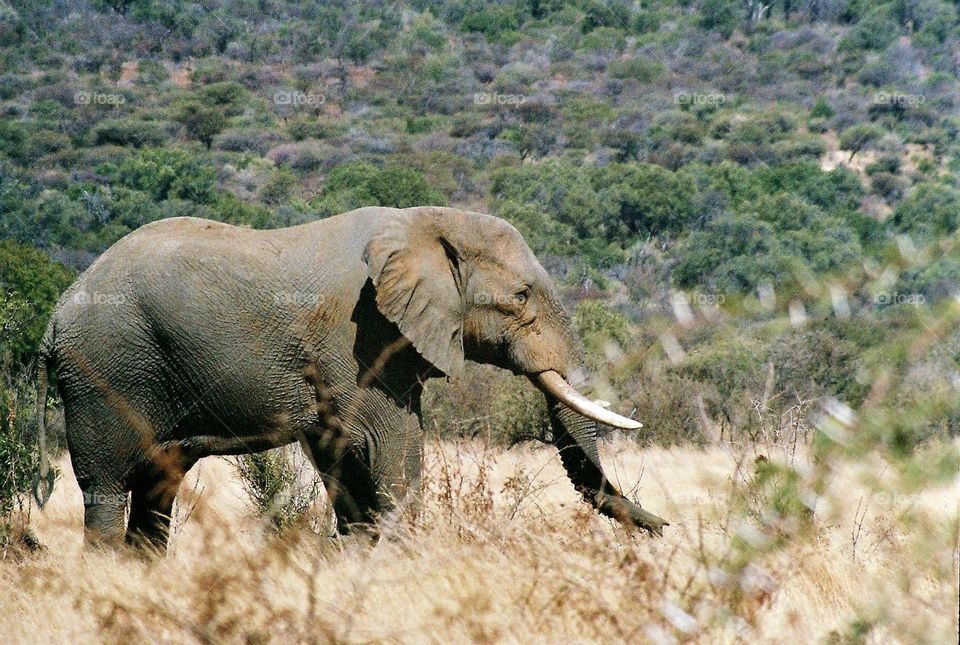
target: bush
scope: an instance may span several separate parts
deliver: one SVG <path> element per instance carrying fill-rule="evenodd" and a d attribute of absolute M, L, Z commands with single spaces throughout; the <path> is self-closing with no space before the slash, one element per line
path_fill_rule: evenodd
<path fill-rule="evenodd" d="M 296 141 L 302 141 L 306 139 L 326 139 L 341 135 L 346 129 L 339 124 L 326 122 L 316 119 L 309 119 L 303 118 L 293 120 L 288 124 L 287 129 L 288 134 Z"/>
<path fill-rule="evenodd" d="M 697 288 L 712 292 L 746 293 L 753 291 L 762 282 L 793 291 L 800 289 L 800 279 L 811 271 L 815 274 L 840 272 L 861 259 L 862 250 L 858 234 L 844 220 L 826 215 L 819 209 L 788 193 L 779 193 L 758 198 L 741 206 L 737 214 L 726 214 L 713 219 L 700 231 L 694 231 L 674 252 L 677 262 L 673 274 L 674 282 L 684 288 Z"/>
<path fill-rule="evenodd" d="M 26 439 L 21 430 L 24 423 L 17 423 L 18 403 L 15 393 L 7 390 L 4 386 L 0 386 L 0 463 L 0 547 L 6 542 L 10 531 L 14 513 L 21 510 L 27 504 L 32 491 L 34 477 L 39 467 L 39 456 L 35 445 Z"/>
<path fill-rule="evenodd" d="M 724 39 L 728 38 L 736 28 L 741 17 L 735 8 L 735 4 L 726 0 L 704 0 L 700 10 L 700 24 L 704 29 L 718 32 Z"/>
<path fill-rule="evenodd" d="M 465 31 L 482 33 L 488 40 L 495 41 L 504 36 L 507 32 L 517 29 L 521 22 L 520 16 L 515 8 L 508 6 L 489 6 L 483 9 L 469 13 L 460 21 L 460 27 Z"/>
<path fill-rule="evenodd" d="M 627 319 L 622 315 L 606 308 L 601 300 L 584 300 L 577 304 L 572 319 L 572 323 L 583 342 L 588 366 L 591 370 L 600 371 L 604 369 L 611 358 L 620 354 L 629 346 L 632 336 Z"/>
<path fill-rule="evenodd" d="M 235 457 L 234 466 L 241 479 L 243 487 L 257 513 L 266 519 L 275 531 L 282 533 L 311 518 L 315 531 L 326 527 L 321 526 L 330 513 L 310 517 L 309 513 L 324 491 L 322 480 L 298 448 L 285 447 L 263 452 Z"/>
<path fill-rule="evenodd" d="M 424 425 L 428 432 L 435 432 L 441 437 L 480 437 L 494 444 L 510 445 L 529 440 L 548 441 L 551 435 L 549 416 L 544 397 L 525 377 L 510 375 L 502 370 L 488 366 L 469 364 L 461 376 L 444 382 L 434 379 L 427 384 L 423 399 Z"/>
<path fill-rule="evenodd" d="M 226 114 L 221 107 L 212 107 L 203 103 L 191 101 L 181 105 L 176 113 L 175 119 L 184 126 L 190 136 L 201 142 L 209 149 L 212 145 L 213 138 L 225 128 L 227 124 Z"/>
<path fill-rule="evenodd" d="M 149 59 L 139 61 L 138 70 L 137 82 L 146 85 L 157 85 L 169 79 L 169 74 L 166 69 L 160 62 Z"/>
<path fill-rule="evenodd" d="M 201 161 L 188 151 L 180 149 L 153 149 L 144 151 L 113 168 L 107 167 L 103 169 L 112 176 L 116 182 L 126 187 L 148 193 L 154 200 L 181 199 L 203 204 L 211 202 L 214 196 L 214 186 L 216 178 L 216 170 L 211 166 Z"/>
<path fill-rule="evenodd" d="M 0 547 L 4 547 L 11 537 L 15 513 L 22 512 L 29 502 L 35 474 L 39 467 L 39 456 L 33 438 L 32 429 L 35 419 L 33 411 L 35 402 L 33 380 L 25 377 L 19 366 L 12 368 L 5 359 L 0 367 Z M 9 358 L 8 338 L 15 335 L 22 338 L 24 333 L 24 311 L 28 309 L 27 300 L 0 284 L 0 332 L 2 339 L 4 359 Z M 5 252 L 6 242 L 0 248 L 0 253 Z"/>
<path fill-rule="evenodd" d="M 263 156 L 272 148 L 285 141 L 286 137 L 279 133 L 271 130 L 259 129 L 236 128 L 223 131 L 216 135 L 212 142 L 212 148 L 216 150 L 223 150 L 233 152 L 252 152 L 258 155 Z"/>
<path fill-rule="evenodd" d="M 888 7 L 876 7 L 878 8 L 860 20 L 848 34 L 841 39 L 839 46 L 841 51 L 857 52 L 857 50 L 882 50 L 895 41 L 900 32 L 899 26 L 888 13 Z"/>
<path fill-rule="evenodd" d="M 896 290 L 898 294 L 921 294 L 925 299 L 927 303 L 933 303 L 940 299 L 944 298 L 960 296 L 960 258 L 955 255 L 943 255 L 932 262 L 909 268 L 902 274 Z"/>
<path fill-rule="evenodd" d="M 74 274 L 63 265 L 50 261 L 47 255 L 33 248 L 19 244 L 12 240 L 2 240 L 0 244 L 0 295 L 3 299 L 3 333 L 0 339 L 0 367 L 6 371 L 27 367 L 37 354 L 50 315 L 61 293 L 73 280 Z"/>
<path fill-rule="evenodd" d="M 381 206 L 389 206 L 401 208 L 430 205 L 446 205 L 446 198 L 428 184 L 423 174 L 413 169 L 398 167 L 388 167 L 381 171 L 371 185 L 372 193 Z"/>
<path fill-rule="evenodd" d="M 689 177 L 652 164 L 611 164 L 593 172 L 592 183 L 600 195 L 610 199 L 614 217 L 609 223 L 609 232 L 630 235 L 644 234 L 663 235 L 678 232 L 692 223 L 696 216 L 695 205 L 696 187 Z"/>
<path fill-rule="evenodd" d="M 130 146 L 138 148 L 160 146 L 167 138 L 161 126 L 155 122 L 145 121 L 137 119 L 119 118 L 117 119 L 107 119 L 100 122 L 93 128 L 93 137 L 95 145 L 107 145 Z"/>
<path fill-rule="evenodd" d="M 818 98 L 811 110 L 809 115 L 811 119 L 829 119 L 833 117 L 835 113 L 834 111 L 823 97 L 818 97 Z"/>
<path fill-rule="evenodd" d="M 323 214 L 332 214 L 357 207 L 374 205 L 404 208 L 415 206 L 446 205 L 447 199 L 439 190 L 431 186 L 421 171 L 409 167 L 389 166 L 381 170 L 365 162 L 355 162 L 339 166 L 331 172 L 324 186 L 322 196 L 316 205 Z"/>
<path fill-rule="evenodd" d="M 853 125 L 843 131 L 840 136 L 840 148 L 850 151 L 850 159 L 852 160 L 857 153 L 878 141 L 886 134 L 886 130 L 879 126 L 867 123 Z"/>
<path fill-rule="evenodd" d="M 909 183 L 906 180 L 888 172 L 877 172 L 872 174 L 871 179 L 871 186 L 873 191 L 888 201 L 893 202 L 899 201 L 909 187 Z"/>
<path fill-rule="evenodd" d="M 892 221 L 896 230 L 926 238 L 945 235 L 957 230 L 960 225 L 960 190 L 942 184 L 922 183 L 914 187 L 896 208 Z"/>
<path fill-rule="evenodd" d="M 792 329 L 778 338 L 771 348 L 770 360 L 775 367 L 775 391 L 785 393 L 786 402 L 791 403 L 800 400 L 810 400 L 825 395 L 833 396 L 852 406 L 860 406 L 870 387 L 857 379 L 857 370 L 861 367 L 859 360 L 861 349 L 848 339 L 843 331 L 839 334 L 828 326 L 815 325 L 805 329 Z"/>
<path fill-rule="evenodd" d="M 298 179 L 296 175 L 288 170 L 280 168 L 274 171 L 258 192 L 260 197 L 268 203 L 275 204 L 283 201 L 288 198 L 291 192 L 298 183 Z"/>
<path fill-rule="evenodd" d="M 296 143 L 283 143 L 269 150 L 265 157 L 278 165 L 286 166 L 294 170 L 305 172 L 310 172 L 331 163 L 332 149 L 314 141 L 305 141 Z"/>
<path fill-rule="evenodd" d="M 235 116 L 241 113 L 243 105 L 247 98 L 248 92 L 240 83 L 229 81 L 210 83 L 202 88 L 198 94 L 199 101 L 210 107 L 222 108 L 227 116 Z"/>

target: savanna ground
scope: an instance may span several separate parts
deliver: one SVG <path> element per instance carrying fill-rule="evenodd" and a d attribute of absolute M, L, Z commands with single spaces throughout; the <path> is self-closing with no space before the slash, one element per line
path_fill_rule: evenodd
<path fill-rule="evenodd" d="M 602 443 L 603 457 L 612 478 L 672 523 L 661 540 L 625 532 L 578 500 L 552 447 L 528 442 L 511 448 L 490 447 L 478 440 L 429 440 L 422 509 L 386 527 L 390 537 L 373 547 L 357 539 L 329 540 L 321 499 L 312 518 L 278 536 L 252 508 L 234 467 L 226 459 L 203 459 L 181 487 L 169 557 L 148 563 L 127 554 L 88 552 L 82 548 L 82 502 L 67 459 L 59 462 L 63 475 L 45 512 L 33 511 L 32 526 L 46 548 L 37 555 L 7 549 L 0 570 L 5 596 L 0 615 L 0 630 L 6 642 L 570 642 L 790 641 L 956 643 L 958 583 L 958 487 L 955 478 L 911 492 L 902 472 L 876 455 L 850 460 L 812 458 L 813 448 L 776 446 L 640 448 L 634 441 L 616 436 Z M 913 459 L 918 468 L 932 467 L 958 453 L 956 440 L 929 445 Z"/>

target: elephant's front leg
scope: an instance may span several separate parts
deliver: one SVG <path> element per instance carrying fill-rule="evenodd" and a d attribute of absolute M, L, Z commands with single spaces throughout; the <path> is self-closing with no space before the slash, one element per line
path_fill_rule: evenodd
<path fill-rule="evenodd" d="M 377 532 L 376 524 L 391 520 L 397 513 L 417 503 L 419 498 L 423 437 L 420 418 L 409 406 L 399 405 L 379 390 L 370 389 L 357 392 L 348 400 L 339 401 L 333 430 L 306 435 L 302 442 L 320 473 L 337 517 L 338 531 L 344 535 L 356 529 Z"/>
<path fill-rule="evenodd" d="M 301 444 L 321 476 L 327 495 L 336 515 L 338 532 L 345 535 L 356 529 L 369 530 L 375 522 L 378 508 L 377 489 L 372 477 L 366 446 L 361 437 L 351 435 L 337 429 L 312 432 L 301 437 Z"/>
<path fill-rule="evenodd" d="M 377 428 L 371 428 L 371 469 L 376 488 L 381 521 L 390 524 L 407 511 L 416 512 L 419 506 L 421 491 L 421 478 L 424 436 L 419 416 L 407 410 L 397 409 L 391 419 L 381 419 Z"/>

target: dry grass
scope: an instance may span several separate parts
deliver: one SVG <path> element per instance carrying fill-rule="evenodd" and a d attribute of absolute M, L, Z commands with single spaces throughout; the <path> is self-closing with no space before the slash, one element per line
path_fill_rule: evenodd
<path fill-rule="evenodd" d="M 640 449 L 626 440 L 604 443 L 604 460 L 627 490 L 634 488 L 647 507 L 673 521 L 662 540 L 625 533 L 578 501 L 552 448 L 527 445 L 503 451 L 468 442 L 433 444 L 428 451 L 424 506 L 415 522 L 403 518 L 390 527 L 391 538 L 374 547 L 353 539 L 334 541 L 302 529 L 277 539 L 252 515 L 231 465 L 217 458 L 203 461 L 185 482 L 169 558 L 147 564 L 126 554 L 84 552 L 81 543 L 81 500 L 68 466 L 47 511 L 33 516 L 35 530 L 48 549 L 38 555 L 7 552 L 0 566 L 0 584 L 7 590 L 0 614 L 0 630 L 5 642 L 143 641 L 148 642 L 646 642 L 765 640 L 901 641 L 957 642 L 957 482 L 908 496 L 869 494 L 864 481 L 875 476 L 896 489 L 889 467 L 871 459 L 832 470 L 807 528 L 770 533 L 770 521 L 749 519 L 765 502 L 746 486 L 756 456 L 794 460 L 802 473 L 806 456 L 781 454 L 775 449 Z"/>

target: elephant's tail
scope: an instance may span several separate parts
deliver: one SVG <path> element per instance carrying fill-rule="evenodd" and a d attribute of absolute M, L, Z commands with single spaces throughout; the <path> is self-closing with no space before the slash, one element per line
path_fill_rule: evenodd
<path fill-rule="evenodd" d="M 39 507 L 43 508 L 52 494 L 55 480 L 55 473 L 51 467 L 47 447 L 46 418 L 47 397 L 49 381 L 48 374 L 51 366 L 54 330 L 54 323 L 52 319 L 48 326 L 41 345 L 40 354 L 37 363 L 37 421 L 39 462 L 33 488 L 34 497 Z"/>

